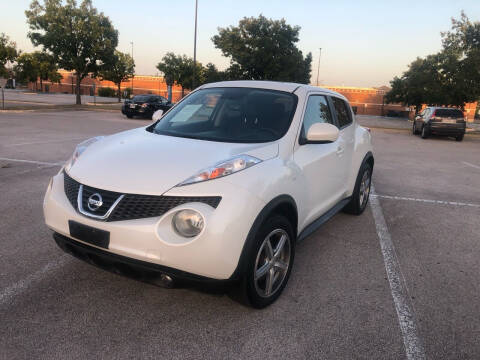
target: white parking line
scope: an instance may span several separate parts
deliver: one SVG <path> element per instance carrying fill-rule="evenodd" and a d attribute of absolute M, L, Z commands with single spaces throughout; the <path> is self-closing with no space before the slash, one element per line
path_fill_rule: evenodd
<path fill-rule="evenodd" d="M 372 196 L 370 199 L 370 204 L 380 244 L 389 283 L 396 310 L 399 323 L 403 338 L 406 354 L 408 360 L 420 360 L 426 358 L 424 347 L 418 331 L 413 306 L 411 303 L 407 285 L 401 269 L 391 237 L 383 213 L 379 200 L 379 196 Z M 372 184 L 372 195 L 376 193 Z"/>
<path fill-rule="evenodd" d="M 45 141 L 28 142 L 11 144 L 4 145 L 4 147 L 18 146 L 31 145 L 47 144 L 54 143 L 63 142 L 76 141 L 80 141 L 86 139 L 84 138 L 75 138 L 71 139 L 61 139 Z"/>
<path fill-rule="evenodd" d="M 480 166 L 475 165 L 468 162 L 462 161 L 462 163 L 468 166 L 478 169 L 480 169 Z"/>
<path fill-rule="evenodd" d="M 6 161 L 17 162 L 35 164 L 41 165 L 56 166 L 61 166 L 65 163 L 63 162 L 54 163 L 38 161 L 28 160 L 18 159 L 6 158 L 0 157 L 0 160 Z"/>
<path fill-rule="evenodd" d="M 437 204 L 448 205 L 459 206 L 476 207 L 474 208 L 480 207 L 480 204 L 469 203 L 459 202 L 448 201 L 438 200 L 425 199 L 417 198 L 406 197 L 394 196 L 386 195 L 372 194 L 372 197 L 376 197 L 380 198 L 396 200 L 410 201 L 428 203 Z"/>
<path fill-rule="evenodd" d="M 11 299 L 19 295 L 25 291 L 32 284 L 42 280 L 48 272 L 59 268 L 66 264 L 66 263 L 72 258 L 66 255 L 63 255 L 55 261 L 51 262 L 47 264 L 42 268 L 38 271 L 28 276 L 24 279 L 19 281 L 8 287 L 0 291 L 0 306 L 4 305 L 10 302 Z"/>

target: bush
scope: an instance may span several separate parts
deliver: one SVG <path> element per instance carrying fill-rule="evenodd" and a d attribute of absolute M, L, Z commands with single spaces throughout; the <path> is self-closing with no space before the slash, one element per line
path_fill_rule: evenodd
<path fill-rule="evenodd" d="M 116 97 L 116 91 L 112 88 L 108 87 L 98 88 L 98 96 L 103 97 Z"/>

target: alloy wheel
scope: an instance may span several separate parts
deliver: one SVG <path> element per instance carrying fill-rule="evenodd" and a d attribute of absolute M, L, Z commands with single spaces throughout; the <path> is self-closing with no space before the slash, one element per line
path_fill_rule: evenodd
<path fill-rule="evenodd" d="M 366 206 L 370 192 L 371 178 L 370 171 L 366 170 L 363 175 L 362 178 L 360 185 L 359 192 L 359 199 L 360 207 L 363 208 Z"/>
<path fill-rule="evenodd" d="M 271 296 L 277 292 L 281 287 L 286 277 L 290 265 L 291 243 L 289 235 L 282 229 L 276 229 L 267 235 L 259 249 L 256 258 L 254 270 L 254 282 L 256 291 L 259 296 L 266 298 Z"/>

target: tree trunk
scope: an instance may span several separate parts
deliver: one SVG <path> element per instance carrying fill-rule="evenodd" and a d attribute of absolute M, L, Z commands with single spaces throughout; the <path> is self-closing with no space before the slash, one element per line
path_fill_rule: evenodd
<path fill-rule="evenodd" d="M 121 100 L 121 83 L 119 83 L 117 84 L 118 88 L 118 101 L 120 104 Z"/>
<path fill-rule="evenodd" d="M 76 103 L 77 105 L 81 105 L 81 97 L 80 93 L 81 83 L 81 78 L 77 72 L 76 77 Z"/>
<path fill-rule="evenodd" d="M 40 80 L 40 91 L 43 92 L 43 81 L 41 77 Z"/>

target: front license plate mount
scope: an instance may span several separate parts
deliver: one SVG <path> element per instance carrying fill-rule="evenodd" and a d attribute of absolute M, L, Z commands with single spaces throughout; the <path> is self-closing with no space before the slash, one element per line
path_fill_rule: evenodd
<path fill-rule="evenodd" d="M 70 236 L 77 239 L 96 246 L 108 249 L 109 245 L 110 237 L 110 233 L 107 231 L 99 229 L 86 225 L 77 222 L 72 220 L 68 221 L 69 226 Z"/>

